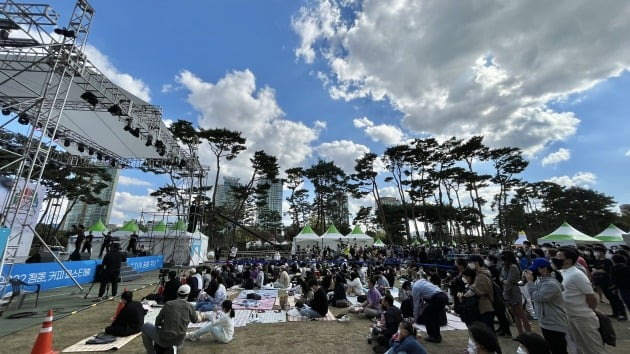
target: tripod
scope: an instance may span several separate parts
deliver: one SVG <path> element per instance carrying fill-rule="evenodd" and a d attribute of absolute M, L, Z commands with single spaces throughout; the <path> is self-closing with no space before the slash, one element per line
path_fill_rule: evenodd
<path fill-rule="evenodd" d="M 94 286 L 94 284 L 100 284 L 104 276 L 104 268 L 102 264 L 100 264 L 96 266 L 95 275 L 94 279 L 83 299 L 87 299 L 88 296 Z M 109 285 L 110 287 L 109 281 L 106 286 L 105 294 L 109 293 Z"/>

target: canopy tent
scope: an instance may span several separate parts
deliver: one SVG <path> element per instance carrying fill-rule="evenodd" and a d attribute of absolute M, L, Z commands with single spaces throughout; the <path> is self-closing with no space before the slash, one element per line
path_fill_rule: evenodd
<path fill-rule="evenodd" d="M 309 246 L 320 245 L 320 238 L 312 229 L 309 225 L 306 225 L 297 236 L 295 236 L 292 242 L 292 246 L 291 253 L 295 254 L 297 250 L 297 245 L 302 249 Z"/>
<path fill-rule="evenodd" d="M 104 232 L 109 230 L 107 228 L 99 218 L 99 221 L 93 225 L 88 228 L 87 231 L 98 232 Z"/>
<path fill-rule="evenodd" d="M 411 245 L 413 246 L 417 246 L 421 245 L 421 244 L 418 239 L 414 239 L 414 240 Z"/>
<path fill-rule="evenodd" d="M 371 246 L 374 242 L 373 238 L 367 235 L 362 231 L 360 226 L 356 225 L 352 231 L 351 233 L 346 236 L 348 242 L 351 244 L 362 246 Z"/>
<path fill-rule="evenodd" d="M 343 236 L 332 223 L 325 233 L 321 236 L 322 248 L 326 247 L 330 247 L 331 249 L 336 250 L 344 245 L 348 244 L 348 238 Z"/>
<path fill-rule="evenodd" d="M 140 236 L 142 235 L 141 231 L 133 219 L 122 226 L 111 233 L 111 235 L 115 242 L 120 244 L 122 250 L 126 250 L 128 244 L 129 236 L 134 233 Z M 102 244 L 104 239 L 102 232 L 94 232 L 93 235 L 91 259 L 97 259 Z M 67 251 L 70 255 L 75 249 L 75 245 L 77 234 L 68 237 L 68 242 L 66 248 Z M 140 249 L 140 243 L 136 246 Z"/>
<path fill-rule="evenodd" d="M 160 220 L 152 229 L 152 231 L 159 232 L 163 232 L 167 231 L 167 225 L 163 222 L 165 221 Z"/>
<path fill-rule="evenodd" d="M 373 243 L 373 246 L 378 247 L 384 247 L 385 245 L 382 240 L 379 239 Z"/>
<path fill-rule="evenodd" d="M 604 243 L 606 247 L 622 245 L 627 245 L 622 236 L 625 232 L 613 224 L 610 224 L 607 228 L 594 237 Z"/>
<path fill-rule="evenodd" d="M 524 241 L 528 241 L 528 239 L 525 232 L 523 231 L 519 231 L 517 240 L 512 244 L 517 245 L 523 245 Z"/>
<path fill-rule="evenodd" d="M 139 227 L 137 225 L 134 220 L 131 220 L 125 224 L 121 228 L 116 230 L 115 232 L 134 232 L 136 233 L 140 231 Z"/>
<path fill-rule="evenodd" d="M 543 237 L 538 239 L 539 244 L 547 242 L 551 243 L 555 243 L 557 245 L 572 245 L 588 243 L 602 243 L 602 241 L 589 236 L 581 232 L 574 228 L 565 221 L 561 226 L 551 233 Z"/>
<path fill-rule="evenodd" d="M 177 222 L 173 224 L 170 228 L 170 230 L 175 231 L 187 231 L 187 224 L 180 220 L 177 220 Z"/>

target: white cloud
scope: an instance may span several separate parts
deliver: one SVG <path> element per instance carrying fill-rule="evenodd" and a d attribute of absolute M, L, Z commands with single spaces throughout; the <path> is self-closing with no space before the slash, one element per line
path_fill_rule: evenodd
<path fill-rule="evenodd" d="M 594 173 L 588 172 L 579 172 L 572 176 L 559 176 L 553 177 L 547 180 L 547 181 L 551 182 L 567 187 L 577 186 L 587 188 L 591 186 L 597 182 L 597 177 Z"/>
<path fill-rule="evenodd" d="M 625 154 L 626 157 L 630 157 L 630 150 L 628 150 Z"/>
<path fill-rule="evenodd" d="M 368 98 L 374 100 L 388 100 L 393 107 L 404 114 L 403 125 L 419 133 L 464 137 L 474 134 L 483 134 L 492 146 L 520 146 L 531 156 L 551 143 L 575 134 L 580 121 L 572 112 L 556 112 L 547 104 L 573 93 L 582 93 L 603 80 L 618 75 L 630 66 L 630 22 L 626 20 L 630 14 L 630 3 L 619 1 L 604 7 L 587 0 L 574 0 L 569 10 L 564 2 L 553 3 L 488 1 L 481 3 L 408 0 L 380 1 L 318 0 L 302 8 L 293 20 L 293 28 L 302 40 L 294 53 L 309 64 L 320 58 L 327 64 L 328 71 L 317 76 L 327 78 L 326 84 L 332 97 L 340 99 Z"/>
<path fill-rule="evenodd" d="M 171 84 L 163 84 L 161 89 L 161 93 L 165 93 L 163 94 L 169 93 L 174 91 L 174 86 Z"/>
<path fill-rule="evenodd" d="M 394 145 L 401 144 L 406 136 L 401 129 L 392 125 L 384 124 L 375 125 L 373 122 L 366 117 L 363 117 L 358 119 L 354 119 L 353 123 L 355 127 L 364 129 L 364 131 L 374 142 L 381 142 L 386 145 Z"/>
<path fill-rule="evenodd" d="M 557 151 L 549 154 L 549 155 L 542 159 L 542 166 L 553 165 L 557 164 L 563 161 L 567 161 L 570 159 L 571 155 L 570 150 L 569 150 L 565 148 L 561 148 Z"/>
<path fill-rule="evenodd" d="M 316 148 L 316 151 L 321 158 L 327 161 L 334 161 L 335 164 L 341 168 L 348 174 L 354 173 L 355 160 L 361 157 L 366 153 L 370 151 L 368 147 L 364 145 L 355 143 L 347 140 L 339 140 L 330 142 L 323 143 Z"/>
<path fill-rule="evenodd" d="M 88 58 L 104 75 L 114 83 L 141 99 L 150 102 L 150 89 L 141 79 L 135 78 L 129 74 L 120 72 L 109 59 L 106 55 L 101 52 L 96 48 L 88 44 L 86 47 L 85 51 Z"/>
<path fill-rule="evenodd" d="M 110 219 L 110 223 L 119 224 L 126 220 L 139 218 L 141 211 L 154 211 L 157 209 L 156 198 L 148 195 L 144 196 L 140 195 L 136 195 L 126 192 L 116 192 Z"/>
<path fill-rule="evenodd" d="M 314 128 L 317 129 L 322 130 L 327 128 L 327 122 L 325 121 L 316 120 L 314 123 Z"/>
<path fill-rule="evenodd" d="M 131 177 L 123 176 L 125 175 L 120 175 L 118 179 L 118 185 L 142 186 L 150 187 L 154 185 L 153 184 L 147 181 Z"/>
<path fill-rule="evenodd" d="M 247 150 L 243 152 L 234 160 L 222 165 L 222 175 L 238 177 L 244 180 L 251 174 L 249 159 L 255 151 L 262 150 L 277 157 L 281 170 L 301 165 L 312 153 L 312 144 L 317 138 L 320 130 L 325 126 L 325 122 L 317 121 L 314 127 L 309 127 L 302 123 L 290 120 L 284 118 L 284 113 L 276 101 L 274 89 L 267 87 L 257 88 L 254 74 L 248 70 L 231 72 L 214 83 L 205 82 L 190 71 L 182 71 L 175 80 L 189 91 L 188 102 L 199 112 L 198 125 L 203 129 L 224 128 L 241 132 L 246 139 Z M 200 151 L 200 157 L 204 163 L 215 165 L 210 151 L 202 144 Z"/>

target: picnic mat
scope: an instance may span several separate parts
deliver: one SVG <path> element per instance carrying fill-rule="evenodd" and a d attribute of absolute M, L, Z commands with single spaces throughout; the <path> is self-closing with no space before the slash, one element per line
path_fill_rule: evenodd
<path fill-rule="evenodd" d="M 96 352 L 113 351 L 121 349 L 125 345 L 140 335 L 142 333 L 138 333 L 125 337 L 118 337 L 116 341 L 110 343 L 102 344 L 84 344 L 89 340 L 95 337 L 96 335 L 92 335 L 83 339 L 79 341 L 75 344 L 64 349 L 61 351 L 65 353 L 78 352 Z"/>
<path fill-rule="evenodd" d="M 236 310 L 241 310 L 245 309 L 254 310 L 272 310 L 273 306 L 277 299 L 273 297 L 262 297 L 261 300 L 257 300 L 238 298 L 233 301 L 233 308 Z"/>
<path fill-rule="evenodd" d="M 462 330 L 467 330 L 467 327 L 465 323 L 460 320 L 460 318 L 456 316 L 449 313 L 447 313 L 447 325 L 440 328 L 441 331 Z M 426 333 L 426 328 L 424 325 L 418 324 L 414 324 L 414 327 L 418 330 L 423 332 Z"/>
<path fill-rule="evenodd" d="M 278 297 L 278 290 L 276 289 L 264 289 L 260 290 L 242 290 L 238 297 L 239 299 L 246 298 L 248 294 L 253 293 L 255 293 L 259 295 L 263 298 L 274 298 Z"/>
<path fill-rule="evenodd" d="M 152 309 L 147 312 L 144 317 L 144 322 L 146 323 L 150 323 L 155 324 L 155 321 L 157 317 L 161 310 L 162 309 L 157 308 L 156 309 Z"/>
<path fill-rule="evenodd" d="M 287 315 L 287 321 L 290 322 L 308 321 L 311 320 L 307 317 L 297 316 L 296 317 Z M 315 320 L 322 321 L 335 321 L 336 319 L 334 315 L 332 314 L 330 310 L 329 310 L 326 316 L 322 318 L 315 319 Z"/>
<path fill-rule="evenodd" d="M 249 321 L 251 312 L 253 312 L 249 310 L 235 310 L 234 325 L 235 329 L 237 327 L 242 327 L 246 326 Z M 204 321 L 206 322 L 193 323 L 189 323 L 188 328 L 193 328 L 195 329 L 203 327 L 205 325 L 210 323 L 210 321 Z"/>
<path fill-rule="evenodd" d="M 287 316 L 286 311 L 275 311 L 266 311 L 262 312 L 252 311 L 250 318 L 249 323 L 259 323 L 263 324 L 274 323 L 281 323 L 287 321 Z"/>

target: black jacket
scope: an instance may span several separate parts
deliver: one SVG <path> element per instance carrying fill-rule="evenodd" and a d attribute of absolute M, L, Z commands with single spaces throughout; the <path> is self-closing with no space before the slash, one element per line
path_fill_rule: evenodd
<path fill-rule="evenodd" d="M 110 273 L 119 273 L 123 262 L 126 262 L 126 255 L 119 250 L 112 250 L 105 255 L 102 262 L 104 266 L 106 271 Z"/>
<path fill-rule="evenodd" d="M 326 316 L 326 315 L 328 311 L 328 304 L 327 297 L 326 293 L 322 287 L 318 287 L 320 288 L 315 292 L 314 297 L 310 304 L 310 306 L 322 316 Z"/>
<path fill-rule="evenodd" d="M 142 304 L 136 301 L 131 301 L 124 306 L 116 318 L 109 327 L 106 328 L 106 333 L 117 336 L 128 336 L 140 332 L 141 328 L 144 323 L 144 316 L 145 312 Z"/>
<path fill-rule="evenodd" d="M 390 339 L 392 335 L 398 331 L 399 324 L 403 321 L 402 315 L 400 309 L 394 306 L 390 306 L 384 314 L 385 320 L 385 330 L 382 334 L 388 339 Z"/>
<path fill-rule="evenodd" d="M 166 282 L 164 288 L 163 294 L 165 302 L 177 299 L 178 295 L 178 290 L 181 284 L 179 278 L 175 278 Z"/>

